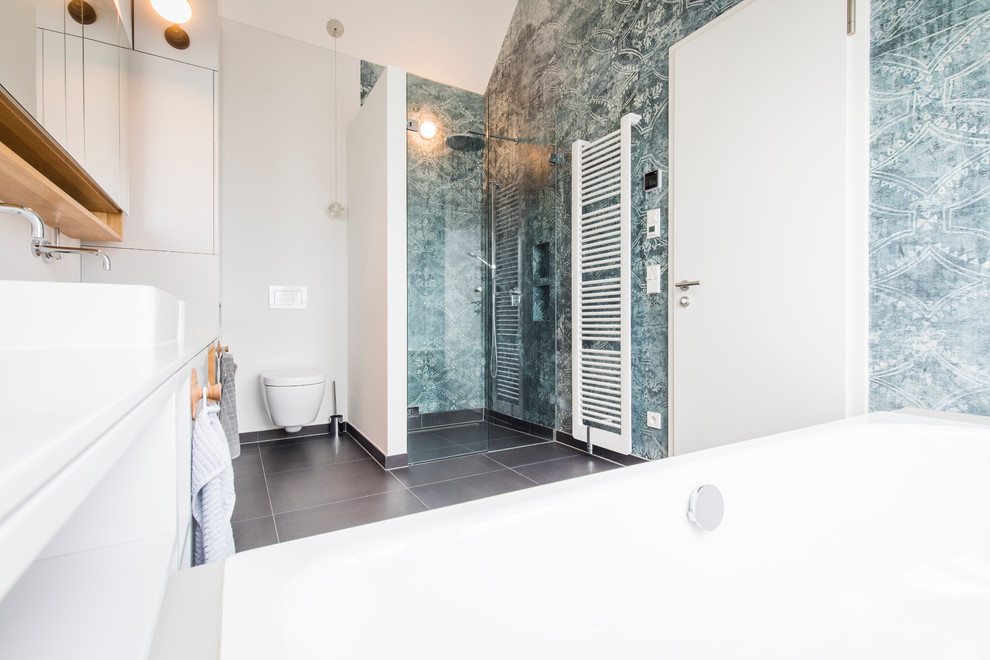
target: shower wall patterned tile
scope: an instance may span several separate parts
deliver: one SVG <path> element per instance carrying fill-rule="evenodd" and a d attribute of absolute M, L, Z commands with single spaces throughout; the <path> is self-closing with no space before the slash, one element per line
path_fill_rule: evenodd
<path fill-rule="evenodd" d="M 571 144 L 577 139 L 592 139 L 617 129 L 622 115 L 633 111 L 644 118 L 634 130 L 633 177 L 639 180 L 648 170 L 661 169 L 666 184 L 668 128 L 668 48 L 735 5 L 740 0 L 578 0 L 566 3 L 549 0 L 520 0 L 487 90 L 491 131 L 540 134 L 538 123 L 554 119 L 557 150 L 569 154 Z M 667 456 L 666 433 L 645 427 L 646 410 L 666 412 L 667 336 L 667 313 L 665 296 L 646 296 L 645 266 L 662 263 L 665 275 L 667 258 L 666 226 L 660 239 L 645 240 L 645 213 L 648 208 L 661 208 L 666 219 L 666 187 L 645 194 L 641 186 L 633 186 L 632 281 L 632 388 L 635 393 L 632 409 L 633 454 L 648 458 Z M 570 173 L 568 167 L 557 167 L 547 184 L 553 186 L 552 201 L 544 206 L 553 211 L 556 239 L 553 251 L 556 279 L 556 386 L 540 394 L 557 405 L 556 428 L 571 430 L 571 401 Z"/>
<path fill-rule="evenodd" d="M 481 95 L 407 74 L 407 117 L 437 124 L 437 135 L 428 141 L 415 132 L 407 132 L 408 406 L 418 406 L 421 413 L 480 408 L 485 406 L 485 335 L 482 295 L 474 290 L 485 283 L 489 270 L 467 252 L 483 254 L 484 240 L 482 209 L 483 151 L 463 152 L 447 148 L 444 141 L 450 134 L 483 130 L 484 103 Z"/>
<path fill-rule="evenodd" d="M 497 263 L 496 325 L 499 343 L 495 361 L 497 374 L 489 405 L 495 411 L 551 428 L 556 424 L 555 390 L 556 386 L 555 341 L 556 265 L 553 258 L 556 223 L 555 177 L 560 168 L 551 165 L 550 158 L 555 146 L 554 115 L 490 98 L 489 118 L 498 117 L 498 123 L 489 125 L 491 133 L 520 140 L 515 142 L 494 138 L 489 139 L 489 193 L 494 195 L 495 248 L 494 253 Z M 506 307 L 514 287 L 519 291 L 516 307 Z"/>
<path fill-rule="evenodd" d="M 872 6 L 871 65 L 871 408 L 885 410 L 910 406 L 990 415 L 990 0 L 955 2 L 951 0 L 876 0 Z"/>
<path fill-rule="evenodd" d="M 385 67 L 365 60 L 361 60 L 360 65 L 360 102 L 362 106 L 366 97 L 370 93 Z"/>

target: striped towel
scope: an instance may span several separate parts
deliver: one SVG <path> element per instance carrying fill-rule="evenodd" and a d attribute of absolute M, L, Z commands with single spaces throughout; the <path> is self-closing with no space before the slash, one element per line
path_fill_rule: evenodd
<path fill-rule="evenodd" d="M 222 351 L 219 361 L 219 381 L 222 385 L 219 419 L 227 439 L 231 458 L 237 458 L 241 453 L 239 438 L 236 405 L 236 396 L 235 375 L 237 367 L 230 352 Z"/>

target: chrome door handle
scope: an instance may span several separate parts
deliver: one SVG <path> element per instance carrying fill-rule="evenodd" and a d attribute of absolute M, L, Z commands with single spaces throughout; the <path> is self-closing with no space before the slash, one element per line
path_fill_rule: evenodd
<path fill-rule="evenodd" d="M 699 281 L 692 281 L 682 280 L 682 281 L 675 283 L 675 287 L 679 287 L 682 291 L 686 291 L 692 286 L 696 286 L 702 283 Z"/>

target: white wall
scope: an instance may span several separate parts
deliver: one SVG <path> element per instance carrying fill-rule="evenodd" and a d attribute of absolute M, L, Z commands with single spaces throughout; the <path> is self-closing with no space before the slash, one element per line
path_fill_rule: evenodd
<path fill-rule="evenodd" d="M 219 262 L 216 237 L 215 156 L 216 152 L 215 105 L 216 73 L 207 69 L 134 51 L 129 54 L 128 104 L 128 135 L 130 174 L 130 215 L 124 219 L 123 243 L 93 243 L 109 255 L 113 263 L 112 271 L 103 271 L 98 260 L 87 257 L 82 263 L 82 282 L 153 285 L 186 302 L 186 331 L 215 334 L 219 328 Z"/>
<path fill-rule="evenodd" d="M 238 364 L 238 417 L 241 432 L 274 428 L 264 406 L 259 374 L 266 370 L 300 367 L 318 367 L 327 374 L 328 386 L 323 405 L 315 423 L 326 423 L 331 413 L 329 380 L 337 383 L 338 411 L 348 419 L 347 234 L 353 218 L 332 219 L 326 209 L 334 199 L 334 175 L 341 203 L 348 207 L 344 133 L 359 108 L 359 60 L 338 54 L 338 145 L 333 132 L 332 52 L 229 20 L 221 21 L 221 163 L 222 342 L 228 345 Z M 268 285 L 307 286 L 308 310 L 269 310 Z M 339 173 L 334 165 L 334 150 L 339 146 Z"/>
<path fill-rule="evenodd" d="M 30 227 L 26 219 L 14 215 L 0 214 L 0 279 L 72 282 L 80 282 L 80 256 L 65 255 L 62 260 L 46 264 L 38 257 L 34 255 L 31 249 L 31 238 Z M 79 241 L 62 236 L 60 241 L 61 245 L 78 246 Z M 49 240 L 53 240 L 53 232 L 49 227 L 46 234 Z M 1 200 L 8 203 L 17 204 L 17 200 Z"/>
<path fill-rule="evenodd" d="M 254 0 L 221 0 L 220 9 L 222 18 L 261 28 L 324 48 L 332 48 L 332 41 L 325 28 L 328 19 L 335 18 L 344 22 L 344 33 L 337 42 L 339 52 L 383 65 L 390 64 L 431 79 L 479 93 L 484 93 L 518 0 L 467 1 L 463 0 L 371 0 L 351 1 L 317 0 L 290 0 L 286 3 Z"/>
<path fill-rule="evenodd" d="M 348 161 L 350 214 L 347 250 L 349 255 L 348 270 L 349 398 L 349 421 L 387 456 L 406 453 L 406 188 L 405 71 L 389 66 L 381 76 L 348 132 Z"/>

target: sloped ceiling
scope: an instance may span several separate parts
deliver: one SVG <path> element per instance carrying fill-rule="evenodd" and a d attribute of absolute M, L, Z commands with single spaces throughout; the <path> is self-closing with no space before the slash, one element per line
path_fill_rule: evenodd
<path fill-rule="evenodd" d="M 220 13 L 222 17 L 326 48 L 332 48 L 332 39 L 326 31 L 326 22 L 335 17 L 343 22 L 346 31 L 337 44 L 338 52 L 384 65 L 396 65 L 414 74 L 480 93 L 484 92 L 518 0 L 220 0 Z"/>

